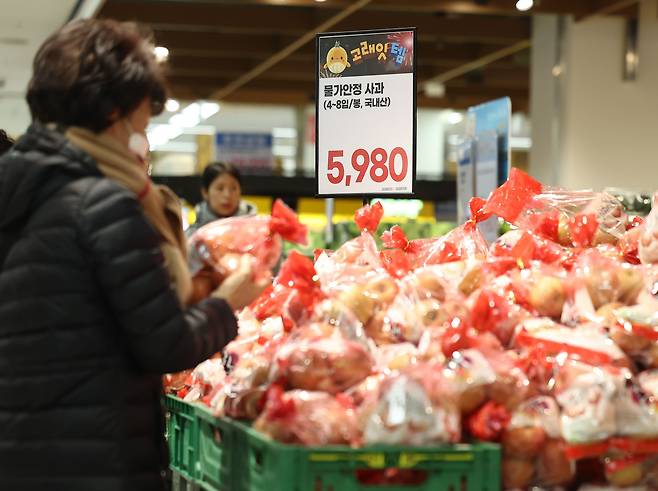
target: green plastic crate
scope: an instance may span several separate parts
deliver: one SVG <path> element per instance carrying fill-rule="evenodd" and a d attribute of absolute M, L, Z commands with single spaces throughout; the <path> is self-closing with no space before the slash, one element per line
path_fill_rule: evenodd
<path fill-rule="evenodd" d="M 198 420 L 198 449 L 197 454 L 198 460 L 196 481 L 200 486 L 209 491 L 234 491 L 231 483 L 233 463 L 240 457 L 236 454 L 235 441 L 236 427 L 229 421 L 216 418 L 205 406 L 197 405 L 194 410 Z"/>
<path fill-rule="evenodd" d="M 195 413 L 195 407 L 181 399 L 168 395 L 165 399 L 165 406 L 167 410 L 166 435 L 169 448 L 170 460 L 170 467 L 189 480 L 194 480 L 196 476 L 196 470 L 198 459 L 197 451 L 198 447 L 198 418 Z"/>
<path fill-rule="evenodd" d="M 465 491 L 501 491 L 501 457 L 499 446 L 492 444 L 459 445 L 436 447 L 412 447 L 378 446 L 356 449 L 340 446 L 313 448 L 287 445 L 272 441 L 247 425 L 234 422 L 236 428 L 234 452 L 241 458 L 233 464 L 233 491 Z M 400 469 L 406 472 L 414 471 L 420 474 L 424 480 L 418 484 L 382 485 L 369 485 L 361 483 L 357 477 L 357 472 L 383 473 L 388 469 Z"/>
<path fill-rule="evenodd" d="M 208 491 L 501 491 L 501 457 L 499 445 L 483 444 L 425 447 L 376 446 L 358 449 L 341 446 L 311 448 L 282 444 L 271 440 L 254 430 L 249 425 L 231 420 L 215 418 L 205 406 L 189 404 L 168 395 L 166 404 L 170 411 L 170 422 L 182 413 L 187 423 L 191 415 L 196 422 L 186 428 L 196 432 L 196 437 L 181 438 L 174 446 L 170 438 L 170 447 L 185 448 L 196 443 L 195 449 L 185 454 L 195 462 L 188 459 L 183 467 L 176 461 L 173 448 L 171 467 Z M 357 472 L 383 472 L 387 469 L 401 469 L 407 472 L 416 471 L 423 474 L 424 482 L 414 485 L 367 485 L 358 481 Z M 185 439 L 188 445 L 179 445 Z"/>

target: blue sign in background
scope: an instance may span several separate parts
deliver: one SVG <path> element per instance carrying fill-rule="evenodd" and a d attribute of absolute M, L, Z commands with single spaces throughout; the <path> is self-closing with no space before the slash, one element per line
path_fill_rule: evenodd
<path fill-rule="evenodd" d="M 217 133 L 216 138 L 217 147 L 243 148 L 252 149 L 272 148 L 272 135 L 265 133 Z"/>
<path fill-rule="evenodd" d="M 240 168 L 245 169 L 272 169 L 273 161 L 272 149 L 273 143 L 273 138 L 271 134 L 265 133 L 216 133 L 216 156 L 218 160 L 227 161 Z"/>
<path fill-rule="evenodd" d="M 475 119 L 475 139 L 490 132 L 495 132 L 498 139 L 498 184 L 500 185 L 507 180 L 511 163 L 510 148 L 510 142 L 511 101 L 509 97 L 505 97 L 476 106 L 469 108 L 469 113 L 474 115 Z"/>

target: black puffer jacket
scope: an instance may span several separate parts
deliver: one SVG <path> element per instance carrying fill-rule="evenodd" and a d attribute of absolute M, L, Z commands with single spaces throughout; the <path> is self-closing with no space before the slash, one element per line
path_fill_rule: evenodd
<path fill-rule="evenodd" d="M 159 236 L 145 218 L 132 192 L 101 176 L 92 158 L 71 146 L 61 134 L 34 124 L 12 150 L 0 159 L 0 488 L 9 490 L 70 491 L 158 491 L 164 488 L 161 472 L 167 464 L 161 404 L 161 374 L 189 368 L 220 349 L 236 335 L 236 321 L 226 302 L 209 299 L 183 312 L 171 287 L 159 247 Z"/>

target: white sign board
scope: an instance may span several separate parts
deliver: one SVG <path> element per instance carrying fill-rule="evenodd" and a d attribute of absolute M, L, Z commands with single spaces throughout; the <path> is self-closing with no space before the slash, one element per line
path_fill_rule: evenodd
<path fill-rule="evenodd" d="M 415 177 L 416 140 L 415 29 L 344 33 L 319 34 L 317 38 L 317 108 L 316 175 L 318 196 L 412 196 Z"/>

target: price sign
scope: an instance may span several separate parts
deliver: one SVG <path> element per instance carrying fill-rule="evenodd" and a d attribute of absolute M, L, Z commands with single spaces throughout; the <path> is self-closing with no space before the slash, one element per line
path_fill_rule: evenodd
<path fill-rule="evenodd" d="M 316 140 L 316 179 L 318 196 L 412 196 L 416 165 L 416 91 L 415 62 L 415 29 L 396 30 L 319 34 L 316 41 L 317 57 Z"/>

